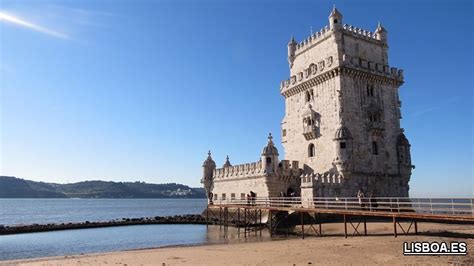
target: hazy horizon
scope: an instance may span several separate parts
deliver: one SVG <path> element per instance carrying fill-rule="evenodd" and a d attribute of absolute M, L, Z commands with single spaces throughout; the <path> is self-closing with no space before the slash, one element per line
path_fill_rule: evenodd
<path fill-rule="evenodd" d="M 271 131 L 282 159 L 280 123 L 284 113 L 284 100 L 279 91 L 280 81 L 288 78 L 287 43 L 293 34 L 298 42 L 328 24 L 328 16 L 334 3 L 343 15 L 343 23 L 374 31 L 379 20 L 388 31 L 389 61 L 391 66 L 404 69 L 405 83 L 400 88 L 402 125 L 411 144 L 412 161 L 415 166 L 410 183 L 410 197 L 474 197 L 473 130 L 473 40 L 472 1 L 457 1 L 455 5 L 450 1 L 276 1 L 269 5 L 267 1 L 111 1 L 20 1 L 0 0 L 0 175 L 53 183 L 71 183 L 94 180 L 122 182 L 177 183 L 200 188 L 201 166 L 209 149 L 219 168 L 228 154 L 232 165 L 257 161 Z"/>

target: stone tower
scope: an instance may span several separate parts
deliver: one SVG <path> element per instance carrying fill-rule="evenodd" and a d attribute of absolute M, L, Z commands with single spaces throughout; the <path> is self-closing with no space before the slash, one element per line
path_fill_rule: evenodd
<path fill-rule="evenodd" d="M 387 32 L 379 23 L 374 33 L 343 23 L 343 16 L 335 7 L 329 15 L 329 25 L 299 43 L 292 38 L 288 45 L 288 59 L 290 71 L 290 78 L 282 82 L 280 91 L 285 100 L 285 115 L 282 122 L 282 140 L 286 160 L 297 160 L 303 168 L 301 179 L 301 192 L 303 197 L 337 196 L 355 197 L 360 188 L 364 193 L 376 196 L 408 196 L 411 172 L 410 145 L 400 126 L 401 113 L 398 89 L 403 83 L 403 71 L 389 66 Z"/>

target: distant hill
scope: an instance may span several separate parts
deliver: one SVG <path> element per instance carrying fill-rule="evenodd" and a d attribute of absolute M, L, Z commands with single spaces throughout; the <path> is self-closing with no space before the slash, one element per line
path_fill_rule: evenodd
<path fill-rule="evenodd" d="M 62 184 L 38 182 L 7 176 L 0 176 L 0 198 L 205 198 L 205 192 L 203 188 L 192 188 L 185 185 L 173 183 L 163 184 L 151 184 L 143 182 L 118 182 L 96 181 L 88 181 L 66 184 Z"/>

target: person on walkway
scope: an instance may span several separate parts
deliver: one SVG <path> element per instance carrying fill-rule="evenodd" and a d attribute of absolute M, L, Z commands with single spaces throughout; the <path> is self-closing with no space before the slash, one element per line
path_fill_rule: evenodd
<path fill-rule="evenodd" d="M 256 194 L 252 191 L 250 191 L 251 203 L 254 207 L 256 199 Z"/>
<path fill-rule="evenodd" d="M 364 194 L 360 188 L 357 194 L 358 201 L 361 208 L 364 208 L 363 197 L 364 199 Z"/>
<path fill-rule="evenodd" d="M 213 193 L 211 192 L 209 192 L 208 196 L 209 200 L 209 204 L 212 205 L 213 205 Z"/>

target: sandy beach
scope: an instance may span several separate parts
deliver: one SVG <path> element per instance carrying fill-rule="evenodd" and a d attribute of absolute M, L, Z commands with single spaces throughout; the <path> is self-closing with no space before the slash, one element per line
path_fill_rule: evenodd
<path fill-rule="evenodd" d="M 178 265 L 182 264 L 195 265 L 263 265 L 361 264 L 387 264 L 391 265 L 412 264 L 450 264 L 455 263 L 474 264 L 474 225 L 456 225 L 425 223 L 419 224 L 420 235 L 401 235 L 396 238 L 391 235 L 392 223 L 369 223 L 368 228 L 369 236 L 356 236 L 345 239 L 341 234 L 343 229 L 342 224 L 323 225 L 323 231 L 326 235 L 322 237 L 308 235 L 305 239 L 298 238 L 294 236 L 289 239 L 283 239 L 271 241 L 247 243 L 236 243 L 181 247 L 173 247 L 94 254 L 0 262 L 0 265 L 101 265 L 107 264 L 120 265 Z M 468 246 L 468 256 L 403 256 L 403 243 L 415 241 L 465 241 Z"/>

